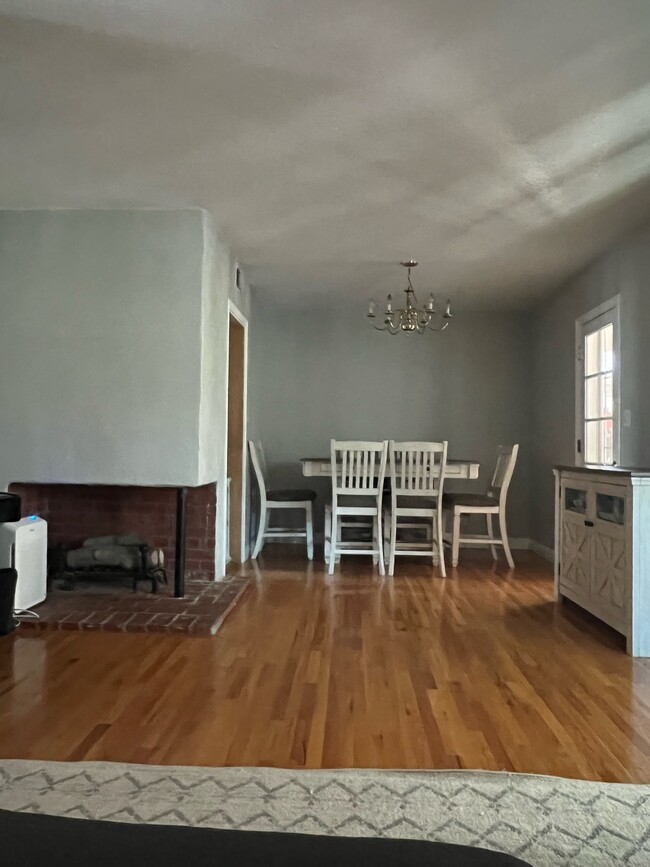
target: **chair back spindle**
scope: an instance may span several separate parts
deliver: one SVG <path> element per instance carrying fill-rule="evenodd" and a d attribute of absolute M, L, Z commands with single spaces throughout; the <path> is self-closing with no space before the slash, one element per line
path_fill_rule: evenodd
<path fill-rule="evenodd" d="M 508 490 L 513 475 L 517 459 L 519 444 L 510 446 L 499 446 L 497 450 L 497 457 L 495 466 L 490 485 L 487 492 L 489 496 L 494 497 L 504 508 Z"/>
<path fill-rule="evenodd" d="M 332 492 L 334 497 L 361 496 L 380 498 L 383 490 L 386 466 L 387 443 L 382 441 L 339 441 L 332 439 L 331 446 Z"/>
<path fill-rule="evenodd" d="M 259 495 L 262 502 L 266 503 L 266 494 L 265 463 L 264 455 L 261 443 L 256 443 L 252 440 L 249 440 L 249 450 L 251 461 L 259 491 Z"/>
<path fill-rule="evenodd" d="M 389 441 L 389 461 L 391 484 L 391 497 L 395 506 L 400 496 L 421 497 L 438 500 L 442 497 L 442 493 L 447 461 L 447 441 L 435 442 L 409 441 L 405 442 Z"/>

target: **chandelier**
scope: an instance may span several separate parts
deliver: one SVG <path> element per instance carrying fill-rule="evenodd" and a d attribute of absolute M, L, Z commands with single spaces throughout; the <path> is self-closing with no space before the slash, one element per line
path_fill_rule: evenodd
<path fill-rule="evenodd" d="M 394 308 L 391 294 L 387 296 L 383 322 L 381 326 L 374 323 L 377 317 L 375 300 L 370 301 L 367 315 L 376 331 L 387 331 L 391 334 L 397 334 L 401 332 L 422 334 L 427 330 L 440 332 L 446 329 L 452 316 L 449 299 L 444 312 L 440 316 L 436 310 L 434 297 L 432 293 L 424 307 L 419 307 L 411 281 L 411 269 L 417 266 L 417 260 L 400 262 L 403 267 L 407 268 L 408 276 L 408 284 L 405 290 L 406 297 L 405 306 L 401 308 Z"/>

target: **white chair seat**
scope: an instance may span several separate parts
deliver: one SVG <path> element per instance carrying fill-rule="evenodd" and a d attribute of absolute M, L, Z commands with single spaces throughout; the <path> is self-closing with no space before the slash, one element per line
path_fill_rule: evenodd
<path fill-rule="evenodd" d="M 417 497 L 400 496 L 398 502 L 397 508 L 398 514 L 401 512 L 409 512 L 414 509 L 423 510 L 429 512 L 434 512 L 437 507 L 437 503 L 433 498 Z"/>
<path fill-rule="evenodd" d="M 271 490 L 266 493 L 267 500 L 275 502 L 297 502 L 302 503 L 315 501 L 317 497 L 317 492 L 309 489 L 287 489 L 285 490 Z"/>
<path fill-rule="evenodd" d="M 426 518 L 433 517 L 437 511 L 434 507 L 397 507 L 390 511 L 398 517 L 419 517 Z"/>
<path fill-rule="evenodd" d="M 339 506 L 337 508 L 337 514 L 345 516 L 364 516 L 371 517 L 377 513 L 377 507 L 365 506 Z"/>
<path fill-rule="evenodd" d="M 499 505 L 498 500 L 486 494 L 460 493 L 453 493 L 451 492 L 443 495 L 443 508 L 459 508 L 468 507 L 472 508 L 476 507 L 481 509 L 488 508 L 498 511 Z"/>

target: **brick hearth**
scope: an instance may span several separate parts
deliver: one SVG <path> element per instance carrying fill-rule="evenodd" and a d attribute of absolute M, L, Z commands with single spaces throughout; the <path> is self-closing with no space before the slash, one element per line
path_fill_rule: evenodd
<path fill-rule="evenodd" d="M 213 635 L 236 604 L 248 583 L 248 577 L 230 576 L 221 581 L 190 579 L 186 585 L 186 598 L 171 597 L 169 588 L 162 587 L 158 594 L 141 591 L 134 593 L 126 587 L 111 587 L 97 583 L 85 582 L 83 589 L 64 591 L 55 586 L 49 591 L 46 601 L 34 608 L 39 620 L 22 619 L 20 629 L 47 629 L 124 632 L 160 632 L 185 633 L 189 635 Z"/>

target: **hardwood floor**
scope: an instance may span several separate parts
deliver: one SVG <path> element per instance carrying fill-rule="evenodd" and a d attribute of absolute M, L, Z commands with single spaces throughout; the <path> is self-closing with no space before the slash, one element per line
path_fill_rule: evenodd
<path fill-rule="evenodd" d="M 443 581 L 425 565 L 400 561 L 400 576 L 381 579 L 359 558 L 344 562 L 342 574 L 328 578 L 319 562 L 306 567 L 300 548 L 267 546 L 262 568 L 251 567 L 252 583 L 216 638 L 71 632 L 19 633 L 0 639 L 0 756 L 69 760 L 87 759 L 180 764 L 504 769 L 608 780 L 650 782 L 650 661 L 629 659 L 621 638 L 577 609 L 553 604 L 550 567 L 534 555 L 517 552 L 518 569 L 513 573 L 495 568 L 485 552 L 463 554 L 462 565 Z"/>

